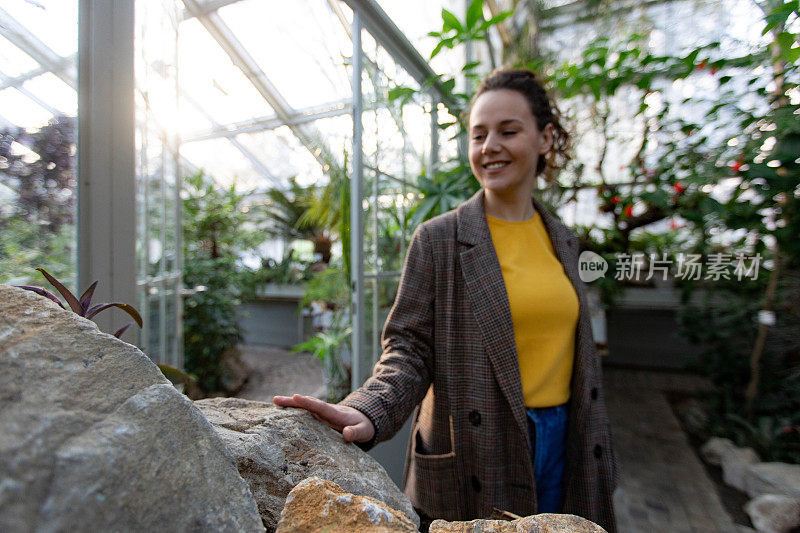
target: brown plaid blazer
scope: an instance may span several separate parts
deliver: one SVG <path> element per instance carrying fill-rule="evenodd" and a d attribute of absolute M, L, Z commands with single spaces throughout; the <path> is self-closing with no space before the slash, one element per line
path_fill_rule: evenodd
<path fill-rule="evenodd" d="M 527 423 L 510 309 L 504 281 L 485 217 L 482 189 L 458 208 L 420 225 L 411 240 L 396 299 L 383 331 L 383 353 L 369 380 L 340 403 L 356 408 L 368 416 L 376 428 L 375 438 L 363 448 L 393 437 L 418 404 L 406 462 L 405 491 L 415 507 L 434 518 L 465 520 L 490 517 L 493 506 L 523 516 L 537 513 L 536 494 Z M 556 253 L 579 297 L 580 307 L 570 401 L 564 512 L 578 515 L 594 521 L 612 533 L 616 529 L 611 496 L 618 480 L 601 383 L 601 367 L 592 336 L 585 289 L 578 276 L 578 246 L 576 236 L 534 199 L 534 206 L 542 217 Z"/>

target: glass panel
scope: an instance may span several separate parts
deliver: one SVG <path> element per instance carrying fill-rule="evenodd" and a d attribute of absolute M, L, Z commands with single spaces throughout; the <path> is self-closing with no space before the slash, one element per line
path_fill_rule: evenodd
<path fill-rule="evenodd" d="M 180 24 L 179 48 L 180 52 L 180 85 L 182 93 L 182 135 L 188 138 L 198 133 L 197 117 L 204 117 L 207 124 L 202 125 L 203 131 L 208 131 L 214 122 L 225 125 L 258 117 L 274 115 L 274 111 L 245 76 L 239 68 L 234 65 L 226 52 L 211 36 L 197 19 L 189 19 Z M 261 28 L 261 23 L 252 26 Z M 183 124 L 188 119 L 189 123 Z"/>
<path fill-rule="evenodd" d="M 40 42 L 52 52 L 63 57 L 67 57 L 77 52 L 78 34 L 78 2 L 62 0 L 36 0 L 34 1 L 20 1 L 10 4 L 8 8 L 11 16 L 34 36 L 35 40 Z"/>
<path fill-rule="evenodd" d="M 5 76 L 13 78 L 36 69 L 39 65 L 36 61 L 5 38 L 0 35 L 0 70 Z M 77 41 L 74 48 L 77 49 Z"/>
<path fill-rule="evenodd" d="M 137 225 L 137 280 L 146 328 L 142 333 L 140 343 L 143 351 L 155 361 L 182 367 L 182 345 L 175 340 L 180 338 L 182 304 L 178 298 L 182 288 L 181 233 L 178 150 L 178 76 L 177 67 L 179 3 L 159 2 L 136 2 L 135 57 L 136 83 L 137 201 L 138 214 Z"/>
<path fill-rule="evenodd" d="M 49 110 L 35 102 L 30 98 L 15 88 L 8 88 L 0 92 L 0 112 L 2 117 L 14 125 L 33 131 L 48 121 L 53 115 Z"/>
<path fill-rule="evenodd" d="M 364 111 L 363 116 L 364 186 L 363 190 L 364 230 L 365 311 L 364 316 L 365 331 L 363 368 L 370 369 L 380 354 L 380 334 L 387 315 L 393 302 L 409 237 L 414 229 L 410 224 L 409 210 L 416 204 L 419 193 L 417 183 L 420 176 L 430 174 L 432 147 L 432 104 L 429 96 L 418 92 L 406 103 L 388 100 L 387 95 L 390 89 L 400 86 L 419 88 L 414 81 L 373 38 L 364 32 L 363 43 L 365 56 L 363 77 Z M 456 154 L 455 143 L 446 141 L 453 133 L 439 132 L 441 147 L 437 147 L 440 159 Z M 441 122 L 449 122 L 448 113 L 437 107 L 438 117 Z"/>
<path fill-rule="evenodd" d="M 301 108 L 350 96 L 350 82 L 343 64 L 352 52 L 352 46 L 345 30 L 326 4 L 317 0 L 294 0 L 290 2 L 279 0 L 249 0 L 235 3 L 219 10 L 220 16 L 255 60 L 291 107 Z M 260 24 L 253 24 L 252 20 L 258 20 Z"/>
<path fill-rule="evenodd" d="M 46 103 L 62 114 L 73 116 L 77 115 L 77 101 L 75 97 L 75 90 L 59 78 L 54 73 L 47 73 L 27 81 L 23 85 L 24 89 L 28 91 L 33 95 Z"/>
<path fill-rule="evenodd" d="M 0 92 L 0 283 L 33 284 L 55 291 L 34 268 L 43 267 L 75 292 L 76 255 L 76 208 L 77 192 L 76 157 L 77 123 L 76 119 L 77 93 L 62 83 L 54 91 L 53 74 L 45 74 L 22 83 L 16 79 L 16 87 L 8 87 Z M 27 41 L 27 45 L 50 57 L 56 63 L 68 63 L 77 50 L 78 1 L 40 0 L 34 3 L 17 2 L 3 8 L 1 24 L 10 25 Z M 11 78 L 33 71 L 46 73 L 47 69 L 22 50 L 23 43 L 0 38 L 0 84 L 9 84 Z"/>

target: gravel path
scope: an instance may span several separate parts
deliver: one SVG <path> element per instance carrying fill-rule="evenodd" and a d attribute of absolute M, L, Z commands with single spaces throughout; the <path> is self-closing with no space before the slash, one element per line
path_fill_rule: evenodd
<path fill-rule="evenodd" d="M 300 353 L 292 354 L 286 349 L 280 347 L 260 345 L 240 345 L 243 361 L 251 370 L 251 374 L 247 384 L 237 396 L 245 399 L 271 402 L 274 395 L 290 395 L 295 393 L 320 397 L 324 395 L 323 380 L 320 361 L 307 353 Z"/>

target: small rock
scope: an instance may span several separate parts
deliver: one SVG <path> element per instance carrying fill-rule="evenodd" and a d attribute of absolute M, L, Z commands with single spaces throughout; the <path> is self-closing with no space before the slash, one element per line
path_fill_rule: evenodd
<path fill-rule="evenodd" d="M 787 533 L 800 524 L 800 499 L 780 495 L 764 494 L 746 503 L 744 509 L 750 517 L 757 531 L 767 533 Z"/>
<path fill-rule="evenodd" d="M 577 516 L 568 514 L 556 514 L 545 513 L 516 519 L 512 521 L 496 520 L 473 520 L 467 522 L 436 520 L 430 526 L 429 533 L 606 533 L 606 530 L 593 522 Z"/>
<path fill-rule="evenodd" d="M 752 448 L 741 448 L 735 447 L 724 451 L 721 457 L 721 465 L 723 473 L 723 479 L 725 483 L 741 491 L 745 491 L 745 475 L 749 467 L 754 464 L 760 462 L 760 458 Z"/>
<path fill-rule="evenodd" d="M 745 490 L 752 499 L 762 494 L 777 494 L 791 497 L 800 498 L 800 465 L 775 462 L 767 462 L 750 465 L 745 474 Z"/>
<path fill-rule="evenodd" d="M 712 437 L 701 447 L 700 452 L 701 456 L 706 463 L 716 466 L 721 466 L 722 455 L 727 452 L 736 448 L 735 444 L 729 439 L 717 437 Z"/>
<path fill-rule="evenodd" d="M 287 497 L 277 528 L 276 533 L 313 533 L 332 532 L 341 533 L 416 533 L 418 528 L 405 515 L 372 498 L 351 494 L 344 491 L 335 483 L 315 477 L 311 477 L 304 480 L 293 488 Z"/>

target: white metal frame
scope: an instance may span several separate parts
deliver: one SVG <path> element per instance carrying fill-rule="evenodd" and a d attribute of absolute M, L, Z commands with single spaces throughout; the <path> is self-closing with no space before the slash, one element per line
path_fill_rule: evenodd
<path fill-rule="evenodd" d="M 78 287 L 83 288 L 95 280 L 100 280 L 96 293 L 96 301 L 115 301 L 129 303 L 136 302 L 135 219 L 134 65 L 134 0 L 79 0 L 78 109 Z M 128 321 L 122 313 L 104 313 L 95 318 L 102 331 L 113 331 Z M 72 79 L 70 75 L 61 73 L 62 78 Z"/>

